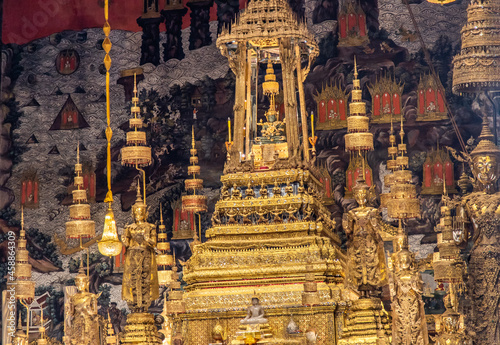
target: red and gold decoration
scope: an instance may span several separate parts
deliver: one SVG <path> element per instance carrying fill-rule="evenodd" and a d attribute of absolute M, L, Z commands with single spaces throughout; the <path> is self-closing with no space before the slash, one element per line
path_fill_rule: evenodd
<path fill-rule="evenodd" d="M 341 47 L 350 46 L 363 46 L 369 43 L 368 32 L 366 21 L 366 16 L 359 2 L 354 0 L 348 0 L 342 3 L 338 16 L 338 27 L 339 41 L 338 45 Z"/>
<path fill-rule="evenodd" d="M 368 88 L 372 98 L 372 110 L 371 119 L 372 123 L 390 123 L 393 116 L 396 118 L 400 117 L 403 112 L 402 105 L 402 99 L 403 86 L 401 83 L 397 83 L 395 79 L 387 76 L 380 76 L 372 86 Z"/>
<path fill-rule="evenodd" d="M 314 98 L 317 104 L 317 113 L 318 115 L 316 123 L 316 129 L 319 130 L 342 129 L 347 127 L 347 122 L 348 110 L 347 106 L 348 102 L 348 94 L 338 84 L 331 86 L 323 87 L 321 91 L 316 94 Z"/>
<path fill-rule="evenodd" d="M 426 74 L 420 77 L 418 87 L 418 110 L 417 121 L 433 121 L 446 120 L 448 119 L 446 107 L 443 92 L 436 83 L 436 81 L 431 74 Z"/>
<path fill-rule="evenodd" d="M 73 73 L 78 69 L 80 62 L 80 57 L 77 51 L 73 49 L 64 49 L 57 55 L 55 63 L 56 69 L 60 74 L 65 75 L 69 75 Z"/>
<path fill-rule="evenodd" d="M 195 213 L 191 211 L 186 211 L 182 209 L 182 203 L 181 198 L 171 203 L 174 219 L 172 233 L 172 240 L 188 239 L 192 239 L 196 230 L 196 226 Z"/>
<path fill-rule="evenodd" d="M 28 208 L 37 208 L 39 205 L 39 180 L 37 174 L 35 170 L 30 169 L 24 173 L 21 182 L 21 206 Z"/>
<path fill-rule="evenodd" d="M 423 177 L 421 194 L 424 195 L 430 194 L 431 195 L 441 195 L 443 192 L 443 184 L 446 184 L 446 190 L 450 193 L 457 193 L 455 186 L 454 171 L 454 166 L 447 151 L 438 147 L 438 148 L 429 152 L 423 166 Z"/>
<path fill-rule="evenodd" d="M 85 128 L 89 127 L 89 125 L 76 105 L 72 98 L 70 94 L 67 99 L 54 121 L 49 130 L 69 130 Z"/>

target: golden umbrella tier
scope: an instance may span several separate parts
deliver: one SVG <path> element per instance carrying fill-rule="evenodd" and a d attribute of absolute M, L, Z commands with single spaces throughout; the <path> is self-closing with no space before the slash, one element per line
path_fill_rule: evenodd
<path fill-rule="evenodd" d="M 203 212 L 207 211 L 207 201 L 206 196 L 202 195 L 186 195 L 182 196 L 182 210 L 185 211 L 190 211 L 195 213 L 199 212 Z"/>
<path fill-rule="evenodd" d="M 121 163 L 123 165 L 136 166 L 146 166 L 150 165 L 152 160 L 151 155 L 151 148 L 146 146 L 126 146 L 121 149 L 121 154 L 122 158 Z"/>
<path fill-rule="evenodd" d="M 475 93 L 485 91 L 496 91 L 500 90 L 500 40 L 499 36 L 500 26 L 500 3 L 496 0 L 472 0 L 467 9 L 468 16 L 467 23 L 463 28 L 461 32 L 462 38 L 462 48 L 459 54 L 454 57 L 453 62 L 453 92 L 458 93 Z"/>

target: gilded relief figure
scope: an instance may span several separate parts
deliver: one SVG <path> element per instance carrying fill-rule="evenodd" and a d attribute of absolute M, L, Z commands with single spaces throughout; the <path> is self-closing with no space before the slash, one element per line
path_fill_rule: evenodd
<path fill-rule="evenodd" d="M 422 299 L 423 283 L 420 273 L 415 265 L 415 261 L 414 254 L 407 249 L 407 242 L 401 250 L 393 254 L 391 259 L 392 263 L 390 278 L 390 290 L 392 302 L 391 306 L 392 308 L 393 325 L 392 330 L 392 344 L 397 345 L 428 345 L 428 340 L 427 327 L 425 319 L 424 303 Z"/>
<path fill-rule="evenodd" d="M 365 295 L 363 296 L 368 296 L 368 292 L 386 284 L 387 280 L 387 269 L 383 245 L 383 241 L 380 234 L 383 228 L 381 218 L 377 209 L 367 206 L 370 187 L 363 181 L 359 181 L 354 190 L 354 196 L 358 206 L 343 215 L 343 227 L 346 233 L 348 240 L 348 248 L 347 253 L 348 261 L 346 269 L 346 274 L 347 284 L 357 289 Z"/>
<path fill-rule="evenodd" d="M 132 214 L 134 219 L 134 223 L 129 225 L 125 228 L 122 241 L 126 249 L 122 290 L 122 299 L 126 301 L 132 312 L 146 312 L 152 301 L 159 297 L 159 286 L 157 272 L 157 266 L 155 257 L 156 237 L 156 230 L 155 225 L 151 224 L 146 221 L 148 214 L 147 207 L 141 198 L 139 185 L 136 203 L 132 207 Z"/>
<path fill-rule="evenodd" d="M 70 299 L 70 303 L 66 317 L 68 322 L 68 328 L 66 329 L 65 342 L 68 345 L 92 345 L 100 343 L 99 326 L 99 319 L 97 303 L 98 295 L 89 292 L 89 278 L 85 273 L 84 269 L 80 268 L 79 273 L 75 279 L 75 283 L 77 291 Z"/>

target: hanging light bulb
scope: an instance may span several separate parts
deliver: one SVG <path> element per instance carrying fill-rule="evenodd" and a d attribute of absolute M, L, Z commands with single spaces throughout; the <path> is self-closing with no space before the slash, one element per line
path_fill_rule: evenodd
<path fill-rule="evenodd" d="M 103 255 L 110 257 L 115 256 L 120 254 L 122 250 L 122 242 L 119 240 L 117 232 L 116 224 L 113 211 L 110 203 L 106 214 L 104 223 L 104 227 L 101 241 L 98 242 L 98 246 L 99 252 Z"/>
<path fill-rule="evenodd" d="M 111 60 L 109 53 L 112 45 L 109 36 L 111 29 L 108 20 L 108 0 L 104 1 L 105 24 L 103 28 L 105 39 L 103 42 L 103 48 L 105 52 L 104 64 L 106 69 L 106 108 L 107 126 L 106 130 L 107 148 L 107 163 L 106 167 L 107 177 L 107 184 L 108 190 L 104 202 L 107 202 L 109 206 L 105 217 L 103 233 L 101 241 L 98 242 L 98 249 L 101 254 L 110 257 L 115 256 L 120 254 L 122 250 L 122 244 L 118 237 L 114 215 L 111 205 L 113 201 L 111 186 L 111 143 L 112 131 L 110 125 L 110 76 L 109 72 L 111 65 Z"/>

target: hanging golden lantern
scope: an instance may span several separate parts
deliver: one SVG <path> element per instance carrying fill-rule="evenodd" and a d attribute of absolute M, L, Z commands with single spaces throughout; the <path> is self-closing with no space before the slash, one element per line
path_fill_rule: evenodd
<path fill-rule="evenodd" d="M 119 240 L 117 232 L 116 224 L 113 211 L 110 204 L 105 217 L 104 227 L 101 241 L 98 242 L 98 246 L 99 252 L 103 255 L 110 257 L 115 256 L 120 254 L 122 250 L 122 242 Z"/>
<path fill-rule="evenodd" d="M 106 69 L 106 107 L 107 127 L 105 132 L 107 141 L 107 163 L 106 167 L 107 177 L 107 183 L 108 191 L 104 201 L 109 204 L 104 223 L 104 227 L 101 241 L 98 242 L 98 249 L 101 254 L 109 257 L 119 255 L 122 250 L 122 244 L 118 237 L 114 214 L 111 206 L 113 201 L 111 186 L 111 143 L 112 131 L 110 125 L 110 76 L 109 72 L 111 65 L 111 60 L 109 53 L 112 45 L 109 36 L 111 29 L 108 20 L 108 12 L 109 5 L 108 0 L 105 0 L 105 23 L 103 29 L 105 36 L 105 38 L 102 45 L 105 52 L 104 65 Z"/>
<path fill-rule="evenodd" d="M 430 3 L 438 4 L 443 5 L 451 3 L 457 1 L 455 0 L 426 0 Z"/>

